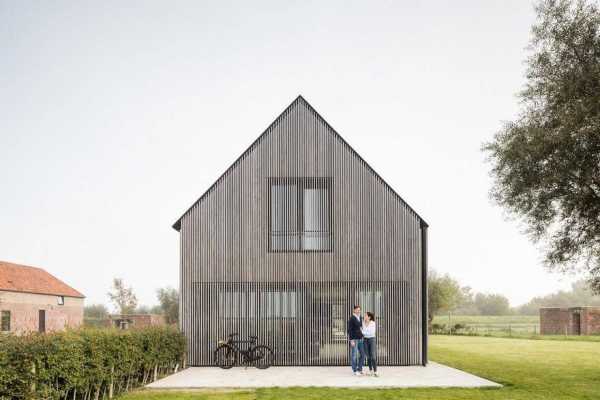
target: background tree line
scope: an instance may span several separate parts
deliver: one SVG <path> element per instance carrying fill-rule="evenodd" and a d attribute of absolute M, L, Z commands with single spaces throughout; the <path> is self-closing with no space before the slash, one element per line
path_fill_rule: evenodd
<path fill-rule="evenodd" d="M 593 293 L 588 283 L 584 279 L 573 283 L 571 289 L 567 291 L 560 291 L 539 297 L 535 297 L 525 304 L 512 308 L 507 297 L 497 293 L 482 293 L 474 292 L 469 286 L 463 286 L 448 274 L 442 275 L 434 271 L 430 271 L 428 279 L 429 291 L 429 316 L 430 322 L 435 315 L 453 314 L 458 315 L 509 315 L 513 314 L 530 315 L 538 315 L 540 307 L 600 306 L 600 296 Z"/>
<path fill-rule="evenodd" d="M 110 301 L 114 307 L 114 311 L 119 314 L 155 314 L 164 315 L 167 324 L 177 324 L 179 317 L 179 294 L 176 289 L 169 287 L 161 288 L 157 289 L 156 293 L 158 304 L 151 306 L 138 304 L 138 299 L 134 292 L 132 287 L 126 285 L 122 279 L 118 278 L 114 278 L 112 288 L 107 294 Z M 84 307 L 84 318 L 87 324 L 92 325 L 100 325 L 110 314 L 108 307 L 103 304 L 92 304 Z"/>

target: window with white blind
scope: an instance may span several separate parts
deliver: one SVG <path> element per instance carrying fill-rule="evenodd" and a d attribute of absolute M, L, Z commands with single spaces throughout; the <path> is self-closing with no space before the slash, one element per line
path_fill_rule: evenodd
<path fill-rule="evenodd" d="M 276 252 L 303 251 L 331 251 L 331 178 L 269 178 L 270 202 L 270 250 Z"/>

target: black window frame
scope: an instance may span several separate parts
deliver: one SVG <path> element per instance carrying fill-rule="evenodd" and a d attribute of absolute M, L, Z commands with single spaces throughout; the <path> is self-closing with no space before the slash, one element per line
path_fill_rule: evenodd
<path fill-rule="evenodd" d="M 57 296 L 57 304 L 61 306 L 64 306 L 64 302 L 65 302 L 64 296 Z"/>
<path fill-rule="evenodd" d="M 333 227 L 333 186 L 331 177 L 269 177 L 267 180 L 268 204 L 268 252 L 273 253 L 328 253 L 333 252 L 333 236 L 334 232 Z M 280 250 L 272 248 L 272 185 L 296 185 L 297 189 L 297 209 L 296 221 L 298 229 L 297 236 L 297 249 L 284 249 Z M 301 237 L 304 232 L 304 189 L 310 189 L 319 188 L 323 188 L 327 189 L 328 195 L 328 221 L 329 245 L 327 249 L 303 249 Z"/>

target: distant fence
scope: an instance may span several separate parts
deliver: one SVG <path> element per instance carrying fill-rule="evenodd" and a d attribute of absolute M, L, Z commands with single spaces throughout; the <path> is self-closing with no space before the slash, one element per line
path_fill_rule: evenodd
<path fill-rule="evenodd" d="M 486 323 L 484 324 L 476 323 L 439 324 L 435 323 L 431 325 L 431 333 L 436 334 L 476 335 L 505 336 L 513 336 L 536 335 L 540 334 L 540 327 L 539 323 Z"/>

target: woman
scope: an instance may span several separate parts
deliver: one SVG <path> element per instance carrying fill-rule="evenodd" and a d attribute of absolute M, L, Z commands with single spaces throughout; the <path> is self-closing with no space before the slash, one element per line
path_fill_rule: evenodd
<path fill-rule="evenodd" d="M 370 374 L 376 377 L 378 376 L 377 371 L 377 357 L 376 334 L 376 328 L 375 317 L 372 312 L 367 312 L 364 318 L 364 321 L 361 330 L 364 337 L 364 344 L 365 352 L 367 356 L 368 365 Z"/>

